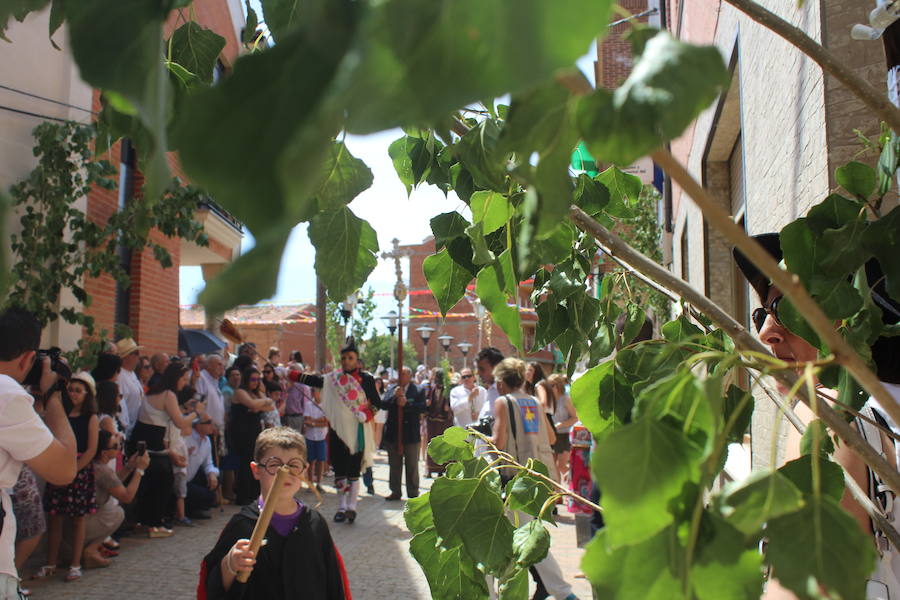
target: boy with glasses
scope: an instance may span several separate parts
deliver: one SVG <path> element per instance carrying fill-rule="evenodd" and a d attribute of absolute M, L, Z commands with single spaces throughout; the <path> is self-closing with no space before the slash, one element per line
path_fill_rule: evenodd
<path fill-rule="evenodd" d="M 260 432 L 256 442 L 253 461 L 250 465 L 253 476 L 260 482 L 261 494 L 258 501 L 243 507 L 240 513 L 234 515 L 226 526 L 213 550 L 203 560 L 198 595 L 199 599 L 242 598 L 246 600 L 275 600 L 300 597 L 311 600 L 343 600 L 350 595 L 343 563 L 332 540 L 326 520 L 317 512 L 294 498 L 301 486 L 303 474 L 308 467 L 305 440 L 292 428 L 276 427 Z M 284 490 L 275 508 L 266 537 L 267 542 L 256 555 L 250 550 L 250 537 L 279 469 L 285 465 L 289 468 Z M 237 582 L 237 574 L 250 570 L 249 580 L 245 583 Z"/>

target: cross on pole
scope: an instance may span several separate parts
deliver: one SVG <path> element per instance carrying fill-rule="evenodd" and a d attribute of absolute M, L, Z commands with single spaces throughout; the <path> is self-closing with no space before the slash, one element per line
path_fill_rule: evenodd
<path fill-rule="evenodd" d="M 403 281 L 401 259 L 413 255 L 410 249 L 401 249 L 397 238 L 393 238 L 392 243 L 392 251 L 380 254 L 383 259 L 393 259 L 395 263 L 395 268 L 397 279 L 394 290 L 394 296 L 398 304 L 398 319 L 397 323 L 398 339 L 397 363 L 398 375 L 397 390 L 405 394 L 406 390 L 401 387 L 401 377 L 403 366 L 403 303 L 407 295 L 407 288 Z M 403 448 L 403 407 L 398 405 L 397 448 L 402 456 Z"/>

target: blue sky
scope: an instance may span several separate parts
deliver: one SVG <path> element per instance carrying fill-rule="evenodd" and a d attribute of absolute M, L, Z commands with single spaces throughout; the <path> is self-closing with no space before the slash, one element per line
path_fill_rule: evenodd
<path fill-rule="evenodd" d="M 346 142 L 351 152 L 370 167 L 374 176 L 374 184 L 350 203 L 349 207 L 358 216 L 368 221 L 376 231 L 381 251 L 390 251 L 392 238 L 398 238 L 401 244 L 419 244 L 431 233 L 429 222 L 432 217 L 445 212 L 457 210 L 469 217 L 468 208 L 452 191 L 447 197 L 436 188 L 427 185 L 419 186 L 408 198 L 404 187 L 397 177 L 388 153 L 390 143 L 403 135 L 401 130 L 396 129 L 365 136 L 348 136 Z M 294 228 L 283 256 L 276 295 L 269 300 L 277 303 L 288 304 L 315 302 L 314 250 L 307 235 L 307 225 L 303 223 Z M 380 316 L 395 307 L 395 301 L 388 294 L 392 291 L 396 278 L 392 261 L 382 260 L 379 255 L 379 263 L 362 289 L 372 287 L 376 293 L 375 299 L 379 305 L 376 315 Z M 204 285 L 199 267 L 181 267 L 180 272 L 180 304 L 193 304 Z M 592 49 L 577 63 L 593 82 L 593 62 L 596 52 Z M 253 245 L 252 237 L 246 236 L 242 245 L 242 252 L 248 251 Z M 409 276 L 409 261 L 404 260 L 404 274 L 407 284 Z M 380 319 L 375 319 L 379 331 L 386 331 Z"/>

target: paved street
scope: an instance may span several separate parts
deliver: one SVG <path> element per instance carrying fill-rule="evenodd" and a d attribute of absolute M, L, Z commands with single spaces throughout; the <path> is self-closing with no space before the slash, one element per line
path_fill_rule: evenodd
<path fill-rule="evenodd" d="M 177 528 L 175 536 L 163 540 L 135 536 L 123 538 L 121 554 L 108 569 L 86 570 L 80 582 L 66 584 L 60 575 L 49 581 L 27 582 L 36 600 L 71 599 L 163 599 L 170 600 L 195 598 L 197 575 L 202 557 L 213 545 L 224 524 L 237 508 L 227 505 L 223 513 L 214 512 L 213 519 L 201 522 L 192 529 Z M 332 534 L 345 560 L 355 600 L 430 599 L 427 583 L 417 564 L 408 551 L 409 534 L 403 520 L 403 502 L 385 502 L 382 497 L 388 493 L 386 456 L 378 455 L 375 470 L 377 496 L 361 495 L 358 520 L 352 525 L 330 523 Z M 582 551 L 576 547 L 574 520 L 563 511 L 559 528 L 549 528 L 553 537 L 553 550 L 578 595 L 584 600 L 591 598 L 589 587 L 584 579 L 574 579 Z M 330 519 L 338 505 L 332 488 L 326 485 L 323 505 L 317 509 Z M 44 552 L 40 549 L 29 565 L 31 571 L 41 564 Z M 312 493 L 303 493 L 303 501 L 315 503 Z M 422 487 L 430 487 L 431 480 L 422 478 Z"/>

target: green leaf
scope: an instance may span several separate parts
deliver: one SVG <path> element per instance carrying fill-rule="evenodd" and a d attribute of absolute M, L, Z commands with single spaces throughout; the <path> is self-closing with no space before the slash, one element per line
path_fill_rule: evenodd
<path fill-rule="evenodd" d="M 255 11 L 251 6 L 249 0 L 245 0 L 245 6 L 247 17 L 245 26 L 243 31 L 242 40 L 243 44 L 249 44 L 254 43 L 257 37 L 257 31 L 259 20 Z"/>
<path fill-rule="evenodd" d="M 886 215 L 870 224 L 869 232 L 864 242 L 867 248 L 876 256 L 886 278 L 886 288 L 889 295 L 894 299 L 900 299 L 900 260 L 897 260 L 897 249 L 900 245 L 900 207 L 895 207 Z"/>
<path fill-rule="evenodd" d="M 484 120 L 480 124 L 464 134 L 454 146 L 459 161 L 471 175 L 475 184 L 478 188 L 503 192 L 507 192 L 506 175 L 504 167 L 498 163 L 496 152 L 497 141 L 499 130 L 496 124 L 490 120 Z"/>
<path fill-rule="evenodd" d="M 632 208 L 639 200 L 643 185 L 638 177 L 623 172 L 615 167 L 611 167 L 597 175 L 596 180 L 607 188 L 609 201 L 604 208 L 605 212 L 612 216 L 622 218 L 630 218 L 634 216 L 634 212 Z"/>
<path fill-rule="evenodd" d="M 613 432 L 599 445 L 592 458 L 592 469 L 603 495 L 604 518 L 607 524 L 607 543 L 612 547 L 634 544 L 645 540 L 664 529 L 673 522 L 673 516 L 668 509 L 669 503 L 681 494 L 684 484 L 698 481 L 701 452 L 684 434 L 668 425 L 648 418 L 624 426 Z"/>
<path fill-rule="evenodd" d="M 580 174 L 576 181 L 576 186 L 574 194 L 574 203 L 588 214 L 595 217 L 610 203 L 610 192 L 608 187 L 597 180 L 585 174 Z"/>
<path fill-rule="evenodd" d="M 856 521 L 845 512 L 834 499 L 827 497 L 809 498 L 805 507 L 796 512 L 771 520 L 766 530 L 769 541 L 766 553 L 766 561 L 773 566 L 773 574 L 781 584 L 803 598 L 809 598 L 810 576 L 828 592 L 837 593 L 843 600 L 863 600 L 866 596 L 866 581 L 875 566 L 876 553 L 871 536 L 863 533 Z"/>
<path fill-rule="evenodd" d="M 844 488 L 844 473 L 840 465 L 827 459 L 823 456 L 819 459 L 820 487 L 819 493 L 830 497 L 839 502 L 843 496 Z M 777 470 L 788 479 L 806 496 L 814 495 L 812 480 L 812 455 L 806 455 L 789 462 Z"/>
<path fill-rule="evenodd" d="M 199 77 L 204 83 L 211 84 L 213 80 L 213 72 L 219 55 L 225 46 L 225 39 L 211 30 L 202 27 L 193 21 L 188 21 L 174 32 L 171 38 L 171 59 Z"/>
<path fill-rule="evenodd" d="M 368 222 L 357 217 L 346 206 L 337 209 L 321 212 L 311 220 L 308 232 L 311 241 L 316 249 L 315 269 L 318 276 L 327 289 L 329 298 L 336 302 L 340 301 L 361 287 L 377 264 L 378 243 L 375 231 Z"/>
<path fill-rule="evenodd" d="M 853 221 L 859 220 L 861 215 L 864 211 L 865 206 L 859 201 L 846 198 L 838 194 L 830 194 L 825 200 L 811 208 L 806 215 L 805 220 L 806 225 L 816 234 L 820 234 L 827 229 L 837 229 Z"/>
<path fill-rule="evenodd" d="M 252 304 L 264 299 L 272 297 L 276 291 L 277 278 L 282 255 L 291 231 L 289 224 L 278 227 L 270 227 L 255 239 L 256 245 L 248 252 L 242 255 L 208 283 L 199 297 L 199 301 L 210 314 L 222 314 L 228 309 L 241 304 Z"/>
<path fill-rule="evenodd" d="M 821 343 L 818 336 L 815 331 L 808 323 L 804 317 L 795 308 L 788 298 L 783 298 L 779 304 L 779 318 L 786 328 L 806 340 L 812 345 L 817 348 L 821 348 Z"/>
<path fill-rule="evenodd" d="M 851 161 L 845 165 L 837 168 L 835 172 L 835 176 L 839 185 L 852 194 L 863 199 L 867 199 L 874 191 L 876 187 L 876 175 L 874 170 L 869 166 L 859 162 Z"/>
<path fill-rule="evenodd" d="M 513 527 L 505 516 L 503 503 L 499 495 L 485 479 L 456 479 L 438 478 L 434 483 L 430 491 L 432 509 L 437 533 L 445 540 L 451 543 L 455 540 L 461 540 L 468 553 L 477 561 L 482 562 L 490 573 L 499 574 L 509 563 L 512 557 Z"/>
<path fill-rule="evenodd" d="M 261 0 L 261 5 L 266 26 L 272 34 L 276 42 L 280 42 L 292 30 L 299 25 L 302 14 L 300 0 Z M 311 3 L 306 2 L 305 7 L 308 11 Z"/>
<path fill-rule="evenodd" d="M 472 260 L 475 265 L 485 265 L 496 261 L 494 253 L 490 249 L 483 230 L 483 224 L 479 222 L 471 225 L 466 230 L 467 235 L 471 243 L 471 247 L 473 252 Z"/>
<path fill-rule="evenodd" d="M 518 282 L 514 273 L 510 251 L 506 250 L 492 263 L 487 265 L 478 272 L 476 283 L 476 293 L 484 306 L 490 313 L 493 320 L 506 334 L 513 345 L 522 351 L 522 335 L 519 312 L 515 306 L 510 306 L 509 302 L 517 292 Z"/>
<path fill-rule="evenodd" d="M 416 179 L 413 174 L 412 163 L 407 147 L 409 138 L 405 136 L 391 143 L 388 149 L 388 153 L 391 158 L 398 177 L 405 187 L 408 195 L 411 193 L 412 189 L 416 184 Z"/>
<path fill-rule="evenodd" d="M 803 499 L 800 492 L 787 477 L 778 471 L 758 471 L 753 473 L 745 480 L 730 486 L 725 491 L 723 501 L 723 511 L 729 523 L 748 536 L 757 533 L 762 525 L 773 518 L 796 511 L 803 506 Z"/>
<path fill-rule="evenodd" d="M 506 492 L 508 496 L 508 505 L 511 510 L 518 510 L 537 518 L 545 503 L 551 494 L 551 490 L 546 483 L 524 471 L 519 471 L 506 485 Z M 546 466 L 530 458 L 526 466 L 549 477 L 549 472 Z M 552 518 L 546 513 L 543 518 L 552 523 Z"/>
<path fill-rule="evenodd" d="M 745 405 L 742 411 L 735 419 L 734 425 L 728 434 L 729 442 L 736 443 L 742 443 L 744 436 L 750 425 L 754 408 L 754 401 L 750 392 L 745 391 L 734 385 L 730 385 L 727 390 L 725 397 L 724 410 L 724 420 L 728 422 L 745 397 L 751 395 L 751 397 Z"/>
<path fill-rule="evenodd" d="M 801 439 L 800 446 L 801 455 L 811 454 L 817 451 L 828 454 L 832 454 L 835 450 L 834 445 L 830 437 L 825 423 L 820 419 L 816 419 L 808 424 L 806 429 Z M 819 449 L 815 448 L 817 438 L 818 439 Z"/>
<path fill-rule="evenodd" d="M 666 142 L 679 136 L 684 130 L 728 86 L 729 72 L 718 49 L 713 46 L 696 46 L 679 41 L 666 32 L 661 32 L 648 42 L 626 81 L 612 93 L 600 88 L 579 101 L 577 123 L 582 137 L 595 157 L 621 165 L 628 165 L 635 160 L 652 152 Z"/>
<path fill-rule="evenodd" d="M 48 5 L 51 0 L 9 0 L 0 4 L 0 39 L 9 42 L 13 41 L 6 37 L 5 32 L 9 25 L 9 19 L 14 18 L 21 23 L 29 13 L 39 11 Z"/>
<path fill-rule="evenodd" d="M 471 225 L 462 215 L 454 211 L 453 212 L 443 213 L 434 217 L 430 220 L 430 224 L 435 240 L 436 249 L 439 250 L 450 241 L 456 238 L 465 236 L 467 228 Z"/>
<path fill-rule="evenodd" d="M 473 560 L 462 547 L 445 548 L 439 539 L 434 528 L 429 528 L 410 539 L 410 551 L 424 571 L 432 593 L 432 597 L 450 600 L 485 600 L 489 597 L 484 575 L 476 566 Z"/>
<path fill-rule="evenodd" d="M 616 548 L 609 543 L 610 528 L 600 529 L 587 545 L 581 564 L 581 569 L 592 584 L 597 598 L 613 598 L 617 600 L 678 600 L 683 598 L 681 581 L 675 574 L 679 568 L 681 547 L 672 528 L 667 528 L 639 543 Z"/>
<path fill-rule="evenodd" d="M 593 367 L 571 384 L 571 397 L 580 420 L 598 440 L 603 438 L 609 431 L 626 423 L 630 416 L 634 401 L 626 387 L 616 381 L 617 375 L 614 361 L 610 360 Z"/>
<path fill-rule="evenodd" d="M 253 232 L 263 231 L 274 222 L 288 222 L 293 226 L 305 215 L 314 214 L 317 205 L 313 190 L 320 181 L 321 166 L 333 148 L 332 140 L 339 127 L 333 115 L 322 108 L 324 95 L 346 50 L 351 32 L 334 33 L 325 40 L 317 36 L 316 23 L 312 23 L 281 40 L 276 47 L 240 57 L 235 63 L 233 72 L 216 86 L 192 94 L 187 103 L 178 138 L 182 165 L 192 181 L 205 189 Z M 350 10 L 342 0 L 330 3 L 337 15 Z"/>
<path fill-rule="evenodd" d="M 168 182 L 168 168 L 164 154 L 167 147 L 166 127 L 168 119 L 167 111 L 171 92 L 162 57 L 166 53 L 161 29 L 167 14 L 155 0 L 98 0 L 90 2 L 66 2 L 65 7 L 70 45 L 82 79 L 91 86 L 119 94 L 138 109 L 138 117 L 152 137 L 152 148 L 144 149 L 147 160 L 142 167 L 146 180 L 144 195 L 146 200 L 155 202 Z"/>
<path fill-rule="evenodd" d="M 517 569 L 512 577 L 501 583 L 499 591 L 499 600 L 527 600 L 529 589 L 529 578 L 527 569 Z"/>
<path fill-rule="evenodd" d="M 631 343 L 640 331 L 644 324 L 647 317 L 645 310 L 640 306 L 634 303 L 629 302 L 626 307 L 626 318 L 623 329 L 621 346 L 625 346 Z"/>
<path fill-rule="evenodd" d="M 705 511 L 702 518 L 700 543 L 691 571 L 691 581 L 698 600 L 757 600 L 762 595 L 763 581 L 762 557 L 753 539 L 749 544 L 743 534 L 721 518 Z"/>
<path fill-rule="evenodd" d="M 317 186 L 312 190 L 316 200 L 317 211 L 302 215 L 305 219 L 312 217 L 315 212 L 338 209 L 348 204 L 358 195 L 370 187 L 373 182 L 373 174 L 367 165 L 361 160 L 353 156 L 343 142 L 335 141 L 331 146 L 320 168 Z"/>
<path fill-rule="evenodd" d="M 463 297 L 467 287 L 474 277 L 473 273 L 453 260 L 446 248 L 436 254 L 426 257 L 423 263 L 423 271 L 430 290 L 434 296 L 443 315 L 447 314 Z"/>
<path fill-rule="evenodd" d="M 409 531 L 414 535 L 418 534 L 434 526 L 433 517 L 430 502 L 430 493 L 427 492 L 415 498 L 408 499 L 404 507 L 404 520 Z"/>
<path fill-rule="evenodd" d="M 721 416 L 714 413 L 711 400 L 718 394 L 709 394 L 713 397 L 708 399 L 706 382 L 699 379 L 691 370 L 680 370 L 673 374 L 657 380 L 648 386 L 643 388 L 637 396 L 632 416 L 634 420 L 649 418 L 666 422 L 685 433 L 691 441 L 704 450 L 704 457 L 710 453 L 715 440 L 715 435 L 721 425 Z"/>
<path fill-rule="evenodd" d="M 539 520 L 533 520 L 515 529 L 513 536 L 513 542 L 512 549 L 517 567 L 526 568 L 544 559 L 548 554 L 551 541 L 549 533 Z"/>
<path fill-rule="evenodd" d="M 455 426 L 449 428 L 442 434 L 433 438 L 428 445 L 428 453 L 437 464 L 444 464 L 453 461 L 464 461 L 472 459 L 474 455 L 472 446 L 468 439 L 470 435 L 465 429 Z"/>
<path fill-rule="evenodd" d="M 413 0 L 389 0 L 374 5 L 364 27 L 365 43 L 360 46 L 359 64 L 347 77 L 352 83 L 348 92 L 349 130 L 355 133 L 368 133 L 400 125 L 433 122 L 462 107 L 478 101 L 524 90 L 550 77 L 559 69 L 571 66 L 586 51 L 597 36 L 604 34 L 611 3 L 605 0 L 587 4 L 573 0 L 562 0 L 549 4 L 541 0 L 501 0 L 488 4 L 474 0 L 443 0 L 432 2 Z"/>
<path fill-rule="evenodd" d="M 696 342 L 703 337 L 703 333 L 701 329 L 692 323 L 686 316 L 682 315 L 677 319 L 664 324 L 661 329 L 664 339 L 674 342 Z"/>
<path fill-rule="evenodd" d="M 482 223 L 484 235 L 494 232 L 505 224 L 512 217 L 513 209 L 506 197 L 499 193 L 490 191 L 480 191 L 473 194 L 470 199 L 470 205 L 473 217 L 473 223 Z"/>

